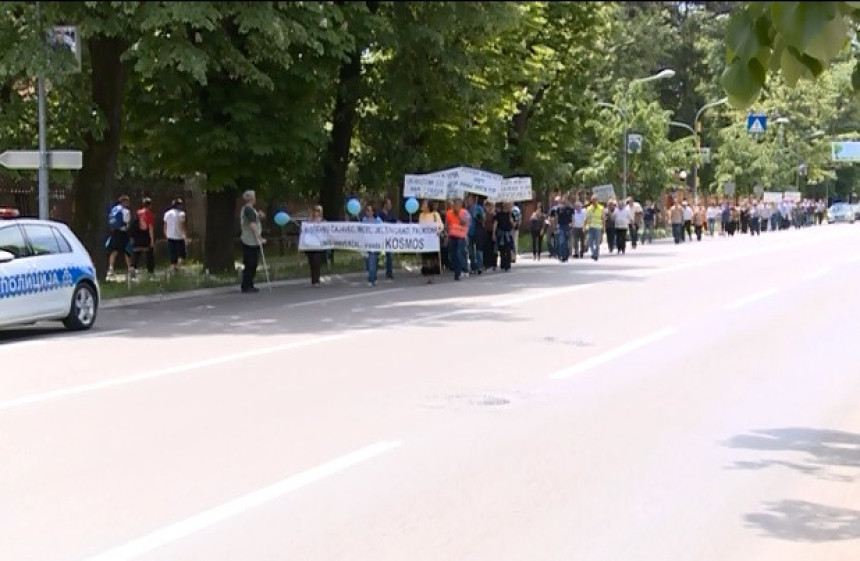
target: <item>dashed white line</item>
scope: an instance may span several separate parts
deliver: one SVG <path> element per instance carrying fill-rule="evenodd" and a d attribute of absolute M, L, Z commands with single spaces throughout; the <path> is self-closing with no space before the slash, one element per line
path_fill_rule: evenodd
<path fill-rule="evenodd" d="M 664 328 L 650 335 L 619 346 L 605 353 L 585 360 L 575 365 L 553 373 L 550 376 L 551 379 L 565 379 L 580 374 L 609 362 L 634 351 L 667 337 L 677 332 L 677 328 Z"/>
<path fill-rule="evenodd" d="M 740 308 L 778 293 L 778 289 L 771 289 L 759 292 L 740 299 L 726 306 L 726 308 L 731 310 Z"/>
<path fill-rule="evenodd" d="M 256 508 L 318 481 L 398 448 L 402 443 L 394 441 L 381 441 L 345 455 L 229 501 L 128 542 L 115 548 L 89 558 L 88 561 L 125 561 L 133 559 L 166 545 Z"/>
<path fill-rule="evenodd" d="M 820 277 L 825 275 L 831 271 L 833 267 L 827 267 L 814 271 L 813 271 L 803 276 L 803 279 L 808 280 L 812 280 Z"/>

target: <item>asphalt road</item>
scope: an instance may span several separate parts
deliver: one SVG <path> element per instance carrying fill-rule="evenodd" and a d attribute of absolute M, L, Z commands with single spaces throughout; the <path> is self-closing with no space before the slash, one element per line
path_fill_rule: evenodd
<path fill-rule="evenodd" d="M 44 326 L 2 333 L 0 347 L 0 558 L 4 560 L 296 560 L 823 561 L 860 559 L 860 365 L 858 351 L 860 226 L 842 225 L 677 245 L 662 243 L 595 261 L 520 261 L 512 271 L 429 285 L 406 273 L 371 290 L 360 282 L 338 282 L 316 289 L 297 287 L 104 310 L 92 332 L 74 337 Z"/>

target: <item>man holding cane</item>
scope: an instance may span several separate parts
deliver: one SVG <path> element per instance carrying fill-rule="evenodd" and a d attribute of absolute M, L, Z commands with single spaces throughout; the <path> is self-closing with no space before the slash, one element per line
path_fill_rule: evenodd
<path fill-rule="evenodd" d="M 248 190 L 243 195 L 244 205 L 240 214 L 241 240 L 243 255 L 243 269 L 241 285 L 241 293 L 256 293 L 260 290 L 253 285 L 259 260 L 261 246 L 266 240 L 262 238 L 261 222 L 264 217 L 263 213 L 255 209 L 256 199 L 254 190 Z"/>

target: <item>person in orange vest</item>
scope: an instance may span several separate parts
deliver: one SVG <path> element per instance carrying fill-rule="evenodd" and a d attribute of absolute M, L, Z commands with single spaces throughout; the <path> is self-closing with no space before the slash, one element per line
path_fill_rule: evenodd
<path fill-rule="evenodd" d="M 463 207 L 462 199 L 457 198 L 453 202 L 452 208 L 447 211 L 446 216 L 446 223 L 448 230 L 448 245 L 450 262 L 454 271 L 454 277 L 455 281 L 459 281 L 462 274 L 466 271 L 465 256 L 465 246 L 470 218 L 469 213 Z"/>

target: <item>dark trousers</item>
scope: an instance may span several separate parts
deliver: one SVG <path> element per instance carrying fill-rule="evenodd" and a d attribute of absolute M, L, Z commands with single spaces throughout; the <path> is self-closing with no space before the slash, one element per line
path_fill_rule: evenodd
<path fill-rule="evenodd" d="M 248 290 L 254 287 L 254 281 L 258 265 L 259 259 L 260 246 L 250 246 L 243 243 L 242 245 L 243 263 L 244 268 L 243 269 L 241 285 L 241 290 Z"/>
<path fill-rule="evenodd" d="M 750 235 L 761 235 L 761 223 L 760 218 L 756 217 L 750 219 Z"/>
<path fill-rule="evenodd" d="M 694 225 L 694 230 L 697 240 L 697 241 L 701 241 L 703 232 L 703 226 L 701 225 Z"/>
<path fill-rule="evenodd" d="M 539 232 L 531 232 L 532 246 L 532 252 L 534 256 L 539 258 L 542 252 L 543 240 L 543 231 Z"/>
<path fill-rule="evenodd" d="M 692 241 L 692 222 L 688 220 L 683 223 L 683 226 L 684 232 L 688 241 Z"/>
<path fill-rule="evenodd" d="M 615 243 L 617 248 L 620 253 L 624 254 L 626 250 L 626 243 L 628 231 L 627 228 L 615 228 Z"/>
<path fill-rule="evenodd" d="M 144 249 L 142 248 L 135 248 L 132 258 L 132 266 L 134 269 L 138 269 L 140 261 L 141 255 L 145 255 L 145 259 L 147 271 L 151 274 L 154 273 L 155 267 L 155 260 L 154 251 L 152 247 Z"/>
<path fill-rule="evenodd" d="M 635 250 L 638 244 L 639 232 L 639 224 L 631 224 L 629 228 L 629 238 L 632 246 Z"/>
<path fill-rule="evenodd" d="M 584 256 L 586 248 L 586 232 L 584 228 L 578 228 L 574 227 L 572 231 L 572 245 L 575 256 L 579 258 Z"/>
<path fill-rule="evenodd" d="M 673 238 L 675 244 L 680 244 L 683 239 L 683 224 L 679 223 L 672 223 L 671 226 Z"/>
<path fill-rule="evenodd" d="M 612 253 L 616 247 L 616 233 L 617 231 L 614 225 L 607 225 L 606 231 L 606 235 L 609 252 Z"/>
<path fill-rule="evenodd" d="M 324 252 L 318 251 L 310 251 L 306 253 L 309 265 L 312 284 L 320 284 L 321 270 L 321 265 L 323 260 Z"/>

